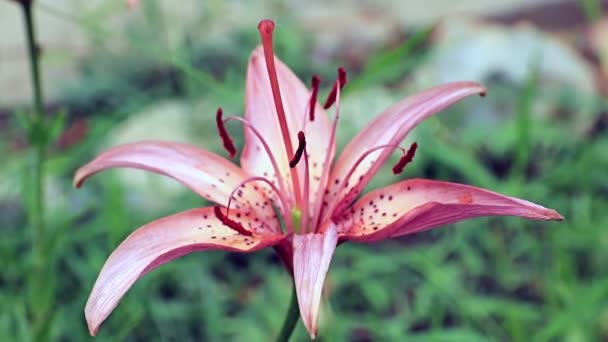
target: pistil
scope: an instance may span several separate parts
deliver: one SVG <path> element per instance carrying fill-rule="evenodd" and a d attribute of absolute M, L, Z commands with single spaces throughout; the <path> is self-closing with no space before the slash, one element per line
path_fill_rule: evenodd
<path fill-rule="evenodd" d="M 275 106 L 288 160 L 294 155 L 293 147 L 292 146 L 284 108 L 282 102 L 280 89 L 275 65 L 273 47 L 273 38 L 274 22 L 265 18 L 258 24 L 258 28 L 261 37 L 266 65 Z M 299 207 L 302 201 L 300 190 L 299 179 L 297 170 L 295 168 L 290 170 L 292 178 L 293 188 L 297 206 Z"/>

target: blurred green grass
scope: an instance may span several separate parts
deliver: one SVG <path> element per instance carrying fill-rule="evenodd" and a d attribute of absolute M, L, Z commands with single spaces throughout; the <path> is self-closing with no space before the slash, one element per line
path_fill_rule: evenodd
<path fill-rule="evenodd" d="M 468 104 L 456 107 L 420 126 L 415 133 L 420 146 L 415 162 L 405 171 L 405 177 L 425 177 L 468 183 L 528 199 L 556 209 L 566 217 L 565 222 L 532 222 L 509 218 L 479 219 L 375 245 L 345 244 L 338 249 L 330 269 L 321 325 L 321 340 L 552 341 L 596 341 L 608 339 L 608 181 L 608 136 L 605 131 L 577 136 L 567 122 L 534 116 L 532 102 L 545 95 L 536 91 L 538 81 L 532 76 L 524 86 L 513 92 L 497 92 L 503 101 L 519 104 L 512 118 L 480 135 L 477 127 L 453 127 L 454 118 L 465 118 Z M 192 105 L 193 131 L 202 147 L 221 152 L 219 140 L 200 117 L 213 115 L 212 108 L 219 105 L 231 112 L 242 112 L 245 68 L 248 55 L 258 41 L 255 29 L 238 32 L 223 40 L 208 41 L 198 36 L 183 37 L 177 46 L 164 46 L 153 37 L 162 36 L 162 14 L 149 5 L 145 25 L 127 27 L 127 51 L 117 53 L 102 43 L 82 66 L 80 87 L 67 88 L 59 107 L 65 109 L 72 121 L 84 117 L 89 124 L 86 138 L 69 148 L 52 150 L 48 167 L 50 184 L 48 224 L 52 237 L 46 244 L 49 256 L 44 274 L 31 274 L 32 261 L 28 253 L 31 238 L 21 200 L 12 193 L 28 186 L 22 171 L 28 166 L 30 156 L 2 142 L 0 149 L 8 158 L 2 166 L 2 175 L 16 184 L 0 202 L 4 232 L 0 245 L 0 258 L 4 267 L 0 275 L 0 337 L 22 341 L 32 340 L 28 302 L 51 308 L 45 328 L 47 340 L 80 341 L 89 339 L 83 313 L 85 302 L 103 262 L 126 235 L 146 222 L 177 211 L 206 204 L 187 191 L 149 211 L 140 199 L 156 191 L 129 186 L 117 173 L 111 172 L 92 178 L 81 191 L 70 188 L 74 170 L 96 154 L 110 132 L 133 114 L 162 99 L 173 99 Z M 265 340 L 277 334 L 291 294 L 290 279 L 272 252 L 264 251 L 249 255 L 209 252 L 191 254 L 164 266 L 143 278 L 134 286 L 101 329 L 96 341 L 201 340 Z M 413 48 L 427 39 L 428 30 L 422 30 L 400 46 L 377 51 L 359 73 L 351 74 L 353 88 L 345 96 L 365 96 L 366 87 L 383 87 L 409 77 L 413 67 L 422 61 L 431 46 Z M 314 72 L 330 81 L 339 61 L 326 65 L 311 64 L 307 53 L 310 42 L 287 24 L 282 26 L 276 43 L 279 56 L 305 80 Z M 98 18 L 85 17 L 92 41 L 108 33 Z M 27 298 L 28 282 L 44 282 L 47 291 Z M 292 340 L 306 340 L 306 333 L 300 324 Z M 340 133 L 343 142 L 355 133 L 344 128 Z M 606 103 L 600 103 L 598 111 L 606 110 Z M 197 105 L 201 100 L 211 103 L 202 107 Z"/>

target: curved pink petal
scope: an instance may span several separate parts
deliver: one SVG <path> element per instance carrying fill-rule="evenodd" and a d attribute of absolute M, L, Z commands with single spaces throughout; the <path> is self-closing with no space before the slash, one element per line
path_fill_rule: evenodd
<path fill-rule="evenodd" d="M 393 148 L 380 149 L 366 157 L 349 179 L 345 186 L 341 185 L 343 181 L 358 158 L 372 148 L 383 145 L 397 145 L 402 141 L 412 128 L 428 117 L 471 95 L 485 93 L 485 88 L 477 83 L 469 82 L 454 82 L 431 88 L 402 100 L 386 110 L 363 129 L 345 148 L 331 173 L 328 183 L 329 192 L 324 199 L 328 202 L 328 209 L 325 213 L 324 219 L 331 215 L 338 215 L 352 203 L 394 150 Z"/>
<path fill-rule="evenodd" d="M 560 220 L 564 218 L 554 210 L 546 208 L 525 200 L 507 196 L 472 186 L 446 182 L 421 179 L 412 179 L 370 192 L 362 198 L 339 219 L 340 235 L 342 239 L 349 239 L 365 241 L 373 241 L 413 233 L 475 217 L 486 216 L 515 216 L 535 220 Z"/>
<path fill-rule="evenodd" d="M 79 188 L 87 178 L 101 171 L 112 168 L 135 168 L 162 174 L 177 180 L 204 198 L 222 205 L 226 205 L 232 191 L 249 175 L 233 163 L 218 155 L 189 144 L 154 141 L 144 141 L 117 146 L 106 150 L 89 163 L 78 169 L 74 177 L 74 185 Z M 275 215 L 273 208 L 269 205 L 266 196 L 256 190 L 257 186 L 245 185 L 234 198 L 232 204 L 238 209 L 253 208 L 259 218 L 263 218 L 271 222 Z"/>
<path fill-rule="evenodd" d="M 315 113 L 315 120 L 310 122 L 308 118 L 308 104 L 311 92 L 307 88 L 285 64 L 275 57 L 275 64 L 288 126 L 291 135 L 291 142 L 294 152 L 298 144 L 297 135 L 300 130 L 305 131 L 310 168 L 311 186 L 311 194 L 316 193 L 323 170 L 322 166 L 325 156 L 329 152 L 333 157 L 334 150 L 329 151 L 330 126 L 325 113 L 321 106 L 317 102 Z M 281 174 L 288 182 L 289 191 L 292 186 L 288 162 L 291 157 L 287 157 L 271 90 L 262 48 L 258 47 L 253 52 L 249 60 L 246 85 L 246 100 L 245 117 L 266 139 L 279 166 Z M 253 174 L 273 179 L 274 171 L 269 159 L 257 137 L 249 129 L 245 128 L 245 144 L 241 158 L 241 165 Z M 298 169 L 302 169 L 305 163 L 299 163 Z M 299 170 L 299 174 L 303 175 L 303 170 Z M 303 176 L 299 178 L 303 183 Z"/>
<path fill-rule="evenodd" d="M 302 320 L 312 339 L 315 338 L 317 330 L 317 322 L 320 304 L 322 290 L 329 265 L 337 244 L 337 236 L 336 227 L 331 223 L 324 234 L 315 234 L 293 235 L 293 255 L 294 279 L 301 316 Z"/>
<path fill-rule="evenodd" d="M 247 178 L 247 174 L 233 163 L 215 154 L 187 144 L 156 141 L 142 141 L 113 147 L 105 151 L 90 162 L 77 170 L 74 179 L 74 185 L 79 188 L 87 178 L 101 171 L 112 168 L 135 168 L 166 175 L 179 181 L 201 196 L 217 203 L 226 204 L 232 190 L 243 180 Z"/>
<path fill-rule="evenodd" d="M 85 315 L 90 333 L 95 336 L 101 324 L 113 310 L 123 296 L 136 280 L 148 272 L 163 264 L 188 253 L 213 249 L 241 252 L 252 252 L 274 244 L 283 239 L 282 235 L 268 233 L 269 228 L 260 220 L 252 216 L 246 216 L 238 210 L 230 210 L 230 218 L 240 222 L 247 229 L 253 232 L 253 236 L 240 235 L 222 224 L 215 216 L 212 208 L 201 208 L 187 211 L 159 219 L 143 226 L 135 231 L 124 240 L 110 256 L 103 267 L 96 281 L 85 308 Z"/>

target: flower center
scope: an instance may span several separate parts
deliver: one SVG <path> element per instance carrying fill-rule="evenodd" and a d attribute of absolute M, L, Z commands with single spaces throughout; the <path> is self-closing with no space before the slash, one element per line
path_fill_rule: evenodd
<path fill-rule="evenodd" d="M 295 150 L 289 130 L 289 126 L 282 98 L 276 66 L 273 48 L 273 39 L 274 23 L 270 20 L 262 20 L 258 26 L 262 42 L 264 57 L 274 104 L 291 175 L 291 184 L 293 188 L 293 197 L 289 196 L 287 190 L 289 185 L 288 178 L 282 174 L 276 159 L 264 138 L 257 129 L 246 120 L 238 117 L 230 117 L 223 120 L 221 108 L 216 112 L 216 120 L 218 131 L 224 147 L 231 157 L 235 157 L 237 151 L 224 123 L 230 120 L 239 121 L 249 129 L 261 142 L 272 164 L 276 177 L 277 188 L 274 180 L 270 180 L 265 173 L 263 177 L 250 177 L 246 179 L 233 192 L 248 182 L 263 181 L 270 186 L 270 191 L 276 194 L 275 200 L 279 201 L 286 226 L 286 234 L 293 231 L 303 233 L 315 230 L 319 223 L 322 211 L 321 204 L 331 164 L 331 153 L 327 153 L 321 165 L 323 171 L 320 177 L 314 179 L 321 185 L 313 190 L 319 203 L 310 203 L 310 180 L 309 157 L 307 152 L 305 135 L 303 131 L 298 132 L 298 144 Z M 339 109 L 340 93 L 347 81 L 347 76 L 344 68 L 339 67 L 337 78 L 324 103 L 323 108 L 328 110 L 335 102 L 335 113 L 329 139 L 327 151 L 335 150 L 337 122 L 339 117 Z M 306 128 L 307 121 L 314 122 L 320 82 L 320 78 L 316 75 L 312 77 L 310 97 L 302 119 L 302 130 Z M 218 210 L 218 218 L 232 229 L 240 229 L 235 222 L 229 219 L 227 210 L 225 215 Z M 226 206 L 230 207 L 230 201 Z M 304 164 L 299 163 L 303 160 Z"/>

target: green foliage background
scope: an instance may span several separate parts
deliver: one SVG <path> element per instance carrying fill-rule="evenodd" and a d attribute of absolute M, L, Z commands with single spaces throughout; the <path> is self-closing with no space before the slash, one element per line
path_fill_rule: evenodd
<path fill-rule="evenodd" d="M 511 218 L 478 219 L 396 240 L 370 245 L 346 244 L 339 247 L 329 272 L 321 326 L 321 340 L 498 341 L 596 341 L 608 339 L 608 134 L 588 118 L 586 134 L 573 133 L 570 121 L 534 115 L 534 101 L 566 101 L 568 90 L 558 100 L 538 91 L 539 80 L 532 74 L 525 86 L 494 92 L 491 86 L 489 98 L 515 104 L 512 117 L 480 134 L 479 127 L 460 125 L 471 108 L 486 100 L 470 99 L 421 125 L 415 132 L 420 147 L 414 163 L 405 170 L 404 177 L 424 177 L 468 183 L 530 200 L 556 209 L 567 218 L 562 222 L 532 222 Z M 242 113 L 246 62 L 258 39 L 255 27 L 246 27 L 220 39 L 206 39 L 202 14 L 200 26 L 169 47 L 162 39 L 167 24 L 154 0 L 143 4 L 144 19 L 117 33 L 103 23 L 119 9 L 113 7 L 73 18 L 76 28 L 86 31 L 96 48 L 81 66 L 78 87 L 64 86 L 63 99 L 52 107 L 66 111 L 68 123 L 84 118 L 88 123 L 87 137 L 67 149 L 51 147 L 47 167 L 49 182 L 46 219 L 50 237 L 45 242 L 44 271 L 33 274 L 30 249 L 33 238 L 26 215 L 28 180 L 24 175 L 32 159 L 27 150 L 14 150 L 10 141 L 20 134 L 16 119 L 1 134 L 0 150 L 5 157 L 0 169 L 9 189 L 0 198 L 2 237 L 0 241 L 0 337 L 4 340 L 36 340 L 89 341 L 82 309 L 102 264 L 119 242 L 138 226 L 167 214 L 206 204 L 188 191 L 149 210 L 133 199 L 155 193 L 126 185 L 113 171 L 94 177 L 78 192 L 70 186 L 74 171 L 100 151 L 109 131 L 125 122 L 131 115 L 163 99 L 175 100 L 191 108 L 192 129 L 202 147 L 224 153 L 210 123 L 214 106 L 222 106 L 227 112 Z M 291 295 L 290 279 L 271 250 L 248 255 L 212 252 L 191 254 L 164 266 L 141 279 L 126 296 L 101 329 L 96 341 L 267 340 L 277 334 Z M 402 97 L 410 93 L 397 82 L 407 79 L 432 48 L 426 30 L 419 31 L 396 48 L 382 47 L 351 76 L 343 102 L 364 98 L 368 88 L 382 88 Z M 331 80 L 340 60 L 325 64 L 311 62 L 309 38 L 283 20 L 276 34 L 278 55 L 304 79 L 317 72 L 325 80 Z M 111 35 L 123 35 L 128 44 L 118 50 L 109 45 Z M 342 143 L 349 140 L 356 132 L 347 124 L 339 132 Z M 292 340 L 306 340 L 307 336 L 300 323 Z M 594 114 L 608 109 L 605 99 L 598 99 Z M 575 116 L 577 111 L 566 104 L 555 109 Z M 349 112 L 342 112 L 344 120 L 350 121 Z M 386 177 L 375 184 L 395 180 Z"/>

